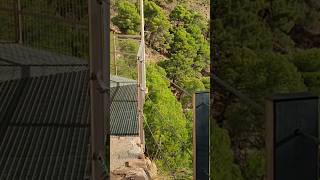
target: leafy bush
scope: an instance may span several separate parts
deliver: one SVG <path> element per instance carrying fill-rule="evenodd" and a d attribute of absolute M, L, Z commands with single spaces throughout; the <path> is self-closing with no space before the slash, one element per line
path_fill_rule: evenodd
<path fill-rule="evenodd" d="M 145 2 L 144 0 L 145 8 L 145 30 L 147 31 L 147 35 L 146 39 L 149 45 L 158 51 L 164 53 L 168 52 L 167 51 L 170 47 L 172 36 L 169 31 L 171 25 L 163 10 L 155 3 L 151 1 L 146 0 Z"/>
<path fill-rule="evenodd" d="M 166 75 L 164 69 L 155 65 L 149 65 L 147 69 L 147 84 L 149 92 L 148 94 L 149 98 L 146 99 L 144 110 L 146 120 L 148 124 L 145 123 L 145 127 L 147 152 L 151 158 L 155 159 L 159 168 L 169 173 L 177 173 L 186 169 L 192 170 L 192 160 L 188 153 L 190 149 L 192 141 L 188 132 L 188 122 L 185 116 L 181 105 L 172 93 L 169 87 L 169 82 L 164 78 Z M 157 145 L 160 144 L 160 149 Z M 152 134 L 149 130 L 150 127 Z M 152 138 L 156 138 L 156 141 Z"/>
<path fill-rule="evenodd" d="M 316 25 L 315 21 L 316 17 L 315 8 L 306 1 L 295 1 L 279 0 L 272 4 L 272 13 L 269 1 L 261 0 L 247 0 L 237 1 L 223 0 L 216 3 L 213 10 L 216 14 L 214 22 L 215 30 L 215 43 L 218 48 L 218 60 L 213 62 L 218 77 L 241 92 L 247 95 L 254 101 L 258 103 L 263 107 L 265 96 L 275 93 L 289 93 L 300 91 L 311 91 L 320 94 L 320 74 L 320 54 L 318 43 L 311 37 L 316 37 L 315 33 L 311 32 Z M 218 121 L 220 126 L 227 129 L 232 140 L 232 149 L 235 155 L 235 159 L 241 170 L 245 179 L 259 180 L 264 178 L 264 155 L 263 151 L 264 145 L 264 124 L 262 116 L 263 112 L 258 112 L 252 107 L 247 105 L 234 96 L 224 88 L 219 88 L 213 87 L 216 95 L 212 106 L 222 109 L 221 111 L 213 109 L 215 113 L 214 118 Z M 243 154 L 249 154 L 248 158 L 244 158 Z M 222 167 L 225 162 L 220 162 Z M 191 32 L 197 32 L 195 28 Z"/>
<path fill-rule="evenodd" d="M 320 71 L 320 49 L 316 48 L 312 48 L 314 49 L 301 50 L 297 52 L 293 53 L 293 57 L 292 55 L 290 59 L 292 63 L 293 62 L 300 72 L 311 72 Z"/>
<path fill-rule="evenodd" d="M 163 61 L 159 62 L 159 65 L 165 69 L 167 73 L 168 78 L 172 79 L 175 82 L 182 80 L 183 77 L 189 77 L 193 76 L 194 73 L 192 69 L 192 63 L 193 63 L 191 58 L 185 57 L 185 55 L 184 54 L 179 52 L 180 53 L 174 54 L 170 57 L 170 58 Z"/>
<path fill-rule="evenodd" d="M 255 150 L 249 154 L 248 157 L 248 158 L 244 172 L 244 175 L 245 179 L 256 180 L 263 180 L 264 177 L 266 173 L 265 170 L 265 163 L 266 165 L 265 157 L 265 153 L 261 151 L 257 150 Z"/>
<path fill-rule="evenodd" d="M 138 11 L 136 5 L 127 0 L 118 0 L 120 1 L 116 1 L 115 8 L 116 8 L 117 14 L 116 16 L 112 18 L 112 22 L 123 32 L 129 34 L 135 34 L 140 31 L 140 25 L 141 19 Z"/>
<path fill-rule="evenodd" d="M 171 13 L 170 16 L 171 20 L 178 22 L 189 23 L 192 19 L 192 13 L 189 11 L 182 5 L 177 5 Z"/>
<path fill-rule="evenodd" d="M 232 153 L 230 139 L 226 130 L 218 127 L 214 126 L 215 127 L 209 131 L 211 131 L 210 146 L 210 179 L 219 180 L 243 180 L 240 169 L 239 168 L 234 162 L 233 151 Z"/>

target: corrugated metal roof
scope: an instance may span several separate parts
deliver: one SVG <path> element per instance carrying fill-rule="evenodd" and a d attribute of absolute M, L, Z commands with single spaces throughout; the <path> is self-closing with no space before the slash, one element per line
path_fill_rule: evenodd
<path fill-rule="evenodd" d="M 112 75 L 110 75 L 110 87 L 114 87 L 118 86 L 119 83 L 121 86 L 126 85 L 130 85 L 138 83 L 136 82 L 138 81 L 134 80 L 123 77 Z"/>
<path fill-rule="evenodd" d="M 2 66 L 0 70 L 0 76 L 5 77 L 0 80 L 0 179 L 8 180 L 23 179 L 82 179 L 88 174 L 89 152 L 89 133 L 90 127 L 89 104 L 88 69 L 85 65 L 80 68 L 68 67 L 31 67 L 30 72 L 31 76 L 27 78 L 22 78 L 20 68 L 8 66 Z M 138 135 L 136 86 L 136 81 L 116 76 L 110 76 L 111 87 L 110 96 L 114 97 L 110 109 L 111 113 L 110 126 L 111 135 Z M 3 45 L 0 45 L 0 66 L 10 62 L 1 61 L 1 58 L 8 59 L 16 63 L 23 63 L 26 56 L 19 55 L 21 48 L 23 53 L 30 54 L 31 61 L 27 60 L 25 62 L 35 64 L 43 62 L 48 63 L 45 58 L 51 58 L 53 63 L 64 63 L 65 61 L 59 62 L 60 58 L 67 58 L 66 61 L 72 62 L 73 58 L 40 52 L 28 48 L 12 46 L 10 48 L 18 48 L 7 55 L 1 53 L 7 51 Z M 80 61 L 74 60 L 78 63 L 85 63 L 84 59 Z M 16 56 L 12 52 L 16 52 Z"/>
<path fill-rule="evenodd" d="M 88 87 L 86 82 L 87 76 L 87 71 L 68 73 L 17 80 L 7 81 L 0 84 L 1 91 L 0 96 L 0 121 L 1 125 L 0 134 L 0 180 L 5 179 L 9 180 L 22 179 L 83 179 L 88 171 L 89 131 L 89 108 Z"/>
<path fill-rule="evenodd" d="M 28 47 L 24 46 L 26 45 L 14 44 L 7 43 L 5 44 L 0 44 L 0 58 L 4 61 L 0 61 L 0 64 L 9 64 L 13 63 L 24 64 L 71 64 L 69 63 L 76 64 L 80 64 L 84 63 L 84 60 L 82 59 L 70 56 L 63 55 L 56 53 L 40 50 Z"/>
<path fill-rule="evenodd" d="M 10 80 L 14 79 L 18 79 L 22 77 L 27 73 L 29 77 L 36 77 L 53 74 L 61 73 L 65 72 L 78 71 L 87 69 L 87 61 L 82 59 L 77 58 L 58 54 L 34 49 L 17 44 L 0 44 L 0 81 Z"/>
<path fill-rule="evenodd" d="M 79 71 L 88 70 L 88 63 L 86 60 L 78 58 L 45 51 L 42 51 L 17 44 L 0 44 L 0 81 L 10 80 L 23 78 L 22 72 L 29 68 L 28 70 L 30 71 L 29 77 L 37 77 L 67 72 L 72 72 Z M 110 87 L 114 87 L 118 85 L 118 82 L 122 86 L 137 83 L 136 80 L 130 79 L 123 77 L 112 75 L 110 75 Z"/>
<path fill-rule="evenodd" d="M 45 179 L 49 178 L 60 179 L 81 179 L 88 170 L 86 166 L 88 162 L 89 138 L 89 127 L 90 129 L 89 111 L 88 71 L 79 71 L 46 76 L 7 81 L 0 83 L 0 128 L 0 170 L 0 179 Z M 111 95 L 115 97 L 110 108 L 111 119 L 110 126 L 111 135 L 138 135 L 137 113 L 136 84 L 122 86 L 111 88 Z"/>
<path fill-rule="evenodd" d="M 110 127 L 111 135 L 138 135 L 137 108 L 137 98 L 136 94 L 137 90 L 137 85 L 133 84 L 131 85 L 120 86 L 118 90 L 114 87 L 115 88 L 111 88 L 110 96 L 114 96 L 112 103 L 111 101 L 110 114 Z"/>
<path fill-rule="evenodd" d="M 20 67 L 18 66 L 1 66 L 2 65 L 53 65 L 51 66 L 27 66 L 29 69 L 29 77 L 36 77 L 31 79 L 38 82 L 38 78 L 49 78 L 58 79 L 55 81 L 65 81 L 65 78 L 59 78 L 62 74 L 66 75 L 67 72 L 78 72 L 78 74 L 87 73 L 88 70 L 87 61 L 82 59 L 67 56 L 49 52 L 41 51 L 17 44 L 0 44 L 0 78 L 0 82 L 15 79 L 19 79 L 24 78 L 22 69 L 27 67 L 25 66 Z M 137 84 L 136 80 L 126 78 L 113 75 L 110 75 L 110 88 L 111 86 L 110 96 L 114 97 L 110 108 L 111 112 L 110 129 L 112 135 L 138 135 L 137 124 L 137 109 L 136 105 L 137 101 L 136 99 L 137 93 L 136 84 Z M 73 64 L 82 66 L 53 66 L 56 65 L 64 65 L 62 64 L 68 65 Z M 4 82 L 3 86 L 8 88 Z M 52 87 L 47 90 L 51 90 L 54 88 Z M 58 76 L 51 76 L 55 74 Z M 121 86 L 118 89 L 117 86 Z M 88 81 L 87 79 L 83 81 Z M 47 108 L 52 108 L 51 106 Z"/>

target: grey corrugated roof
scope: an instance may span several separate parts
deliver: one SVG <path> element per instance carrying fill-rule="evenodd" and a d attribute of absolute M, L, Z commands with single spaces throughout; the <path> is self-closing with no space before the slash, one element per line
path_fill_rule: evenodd
<path fill-rule="evenodd" d="M 81 72 L 76 72 L 8 81 L 0 83 L 1 92 L 0 95 L 0 146 L 0 179 L 14 180 L 19 179 L 83 179 L 86 175 L 88 171 L 89 133 L 90 128 L 89 119 L 89 108 L 88 87 L 86 82 L 87 76 L 87 72 L 83 71 Z"/>
<path fill-rule="evenodd" d="M 57 67 L 59 71 L 51 71 L 42 73 L 40 68 L 30 70 L 36 75 L 30 77 L 21 79 L 21 75 L 13 76 L 10 73 L 10 67 L 3 67 L 9 69 L 7 78 L 12 80 L 4 79 L 0 80 L 0 179 L 6 179 L 10 180 L 21 179 L 83 179 L 88 172 L 90 113 L 88 112 L 89 108 L 89 102 L 88 71 L 86 66 L 82 66 L 83 69 L 62 69 L 66 67 Z M 111 135 L 138 135 L 137 115 L 136 81 L 115 76 L 110 76 L 111 82 L 120 82 L 114 84 L 111 88 L 110 96 L 114 97 L 110 109 L 111 118 L 110 123 Z M 24 60 L 19 61 L 23 56 L 16 57 L 14 56 L 13 60 L 22 64 Z M 39 55 L 31 56 L 45 59 L 46 56 Z M 38 53 L 36 51 L 29 49 L 29 54 Z M 32 60 L 27 62 L 34 64 Z M 11 57 L 4 57 L 10 60 Z M 35 57 L 34 62 L 38 63 Z"/>
<path fill-rule="evenodd" d="M 88 63 L 86 60 L 78 58 L 45 51 L 42 51 L 21 45 L 17 44 L 0 44 L 0 81 L 4 81 L 8 80 L 19 79 L 22 77 L 21 73 L 23 69 L 30 68 L 30 77 L 36 77 L 54 74 L 68 72 L 80 71 L 84 70 L 88 70 Z M 123 77 L 112 75 L 110 75 L 110 87 L 114 87 L 118 85 L 117 82 L 121 85 L 127 85 L 131 84 L 136 83 L 136 80 L 130 79 Z"/>
<path fill-rule="evenodd" d="M 46 173 L 49 178 L 62 179 L 68 177 L 67 179 L 81 179 L 87 171 L 89 140 L 89 112 L 88 71 L 80 71 L 78 72 L 71 72 L 39 77 L 35 77 L 17 80 L 5 81 L 0 84 L 0 147 L 0 179 L 20 179 L 24 177 L 32 179 L 46 179 Z M 111 96 L 115 95 L 110 108 L 111 111 L 110 126 L 111 135 L 138 135 L 137 113 L 136 84 L 122 86 L 111 88 Z M 44 167 L 48 169 L 43 170 Z"/>
<path fill-rule="evenodd" d="M 69 72 L 79 71 L 88 69 L 87 61 L 79 58 L 67 56 L 45 51 L 42 51 L 17 44 L 0 44 L 0 81 L 10 80 L 15 79 L 19 79 L 22 77 L 21 73 L 23 69 L 30 68 L 30 77 L 36 77 L 60 73 Z M 113 87 L 117 86 L 117 81 L 122 85 L 126 85 L 136 83 L 136 81 L 128 78 L 112 75 L 110 75 L 110 86 Z"/>
<path fill-rule="evenodd" d="M 136 84 L 131 84 L 133 85 L 128 85 L 120 86 L 118 90 L 116 90 L 116 87 L 112 88 L 110 94 L 112 98 L 114 96 L 112 103 L 111 101 L 110 114 L 110 127 L 111 135 L 138 135 L 137 108 L 137 98 L 136 91 L 137 93 L 137 88 Z"/>
<path fill-rule="evenodd" d="M 6 60 L 11 61 L 6 63 L 9 64 L 13 62 L 15 63 L 24 64 L 71 64 L 69 63 L 76 64 L 80 64 L 84 63 L 84 60 L 79 58 L 63 55 L 51 52 L 40 50 L 35 49 L 18 44 L 1 44 L 0 42 L 0 58 Z M 4 64 L 7 62 L 2 60 L 0 64 Z"/>
<path fill-rule="evenodd" d="M 36 77 L 53 74 L 67 72 L 83 70 L 87 69 L 87 61 L 82 59 L 77 58 L 39 50 L 34 49 L 17 44 L 0 44 L 0 81 L 10 80 L 15 79 L 20 79 L 27 71 L 29 77 Z"/>
<path fill-rule="evenodd" d="M 114 87 L 118 86 L 118 84 L 122 86 L 124 85 L 128 85 L 137 84 L 137 81 L 135 80 L 130 79 L 123 77 L 112 75 L 110 75 L 110 87 Z"/>
<path fill-rule="evenodd" d="M 0 82 L 15 79 L 22 79 L 21 70 L 24 66 L 20 67 L 12 66 L 2 66 L 5 65 L 47 65 L 53 65 L 51 66 L 30 66 L 29 72 L 30 77 L 41 77 L 45 76 L 54 77 L 50 75 L 56 74 L 58 75 L 62 73 L 71 72 L 79 72 L 79 74 L 86 72 L 88 69 L 86 60 L 81 59 L 44 51 L 34 49 L 17 44 L 0 44 Z M 136 104 L 136 86 L 137 82 L 134 80 L 118 76 L 110 75 L 110 83 L 111 89 L 110 96 L 113 97 L 116 91 L 116 95 L 113 100 L 115 102 L 111 104 L 111 112 L 110 129 L 112 135 L 137 135 L 138 131 L 137 129 Z M 72 64 L 82 66 L 53 66 L 56 65 L 64 65 L 62 64 L 68 65 Z M 120 88 L 115 88 L 120 85 Z"/>

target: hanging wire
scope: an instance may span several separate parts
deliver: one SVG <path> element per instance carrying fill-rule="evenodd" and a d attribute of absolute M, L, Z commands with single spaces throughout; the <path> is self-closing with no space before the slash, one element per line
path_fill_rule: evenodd
<path fill-rule="evenodd" d="M 177 136 L 179 144 L 180 143 L 181 143 L 183 147 L 188 147 L 187 143 L 183 141 L 181 137 L 179 136 Z M 153 106 L 153 108 L 157 111 L 161 118 L 165 123 L 166 119 L 166 117 L 165 119 L 161 112 L 158 108 Z M 172 126 L 168 126 L 169 128 L 170 131 L 171 129 L 171 133 L 177 135 L 176 132 L 175 128 Z M 146 98 L 150 100 L 150 102 L 154 103 L 149 96 L 148 94 L 146 97 Z M 192 157 L 192 155 L 190 151 L 189 150 L 187 151 L 190 156 Z"/>
<path fill-rule="evenodd" d="M 162 146 L 158 143 L 149 125 L 149 124 L 144 115 L 143 114 L 145 124 L 147 125 L 148 129 L 152 136 L 152 137 L 158 148 L 157 151 L 163 152 Z M 168 169 L 173 169 L 169 164 L 166 158 L 165 157 L 161 157 L 161 160 L 162 158 L 165 162 L 164 164 L 166 165 Z M 176 178 L 174 175 L 173 171 L 172 170 L 171 173 L 170 173 L 175 180 Z"/>
<path fill-rule="evenodd" d="M 187 96 L 192 97 L 192 94 L 180 86 L 175 83 L 167 77 L 162 75 L 162 77 L 163 77 L 167 80 L 177 88 L 185 93 Z"/>

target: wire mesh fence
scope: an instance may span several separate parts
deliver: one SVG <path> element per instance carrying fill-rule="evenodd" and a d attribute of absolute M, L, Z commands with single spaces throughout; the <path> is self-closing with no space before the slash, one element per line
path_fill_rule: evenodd
<path fill-rule="evenodd" d="M 0 41 L 10 43 L 19 43 L 34 48 L 41 49 L 57 53 L 81 58 L 88 59 L 88 8 L 86 0 L 55 0 L 51 1 L 43 0 L 0 0 Z"/>
<path fill-rule="evenodd" d="M 10 99 L 6 101 L 0 101 L 1 106 L 8 106 L 0 116 L 0 134 L 4 134 L 0 138 L 1 142 L 6 142 L 4 138 L 9 136 L 23 142 L 34 141 L 34 132 L 41 131 L 38 137 L 57 138 L 48 141 L 44 138 L 37 139 L 37 145 L 29 143 L 12 148 L 6 145 L 15 142 L 11 141 L 0 144 L 0 152 L 10 152 L 7 156 L 17 159 L 16 168 L 6 169 L 0 172 L 1 177 L 12 179 L 9 173 L 16 172 L 11 176 L 23 178 L 27 176 L 21 168 L 28 167 L 28 173 L 33 175 L 34 179 L 44 179 L 54 177 L 60 179 L 66 178 L 73 179 L 82 179 L 90 174 L 91 162 L 89 142 L 90 132 L 89 109 L 89 91 L 88 87 L 89 77 L 88 69 L 89 51 L 89 33 L 88 0 L 0 0 L 0 99 Z M 38 162 L 33 164 L 52 164 L 50 166 L 60 167 L 51 162 L 63 163 L 65 168 L 53 168 L 49 171 L 45 168 L 37 165 L 37 169 L 19 155 L 20 152 L 27 155 L 34 156 L 33 147 L 40 151 L 32 159 Z M 11 117 L 14 113 L 29 115 L 33 122 L 14 123 Z M 0 166 L 13 167 L 12 161 L 2 153 Z M 18 127 L 23 129 L 19 132 L 29 133 L 20 137 L 16 134 L 12 134 L 10 130 Z M 11 92 L 6 90 L 6 85 L 17 82 L 18 86 Z M 53 158 L 49 155 L 53 153 L 64 159 Z M 76 121 L 83 118 L 87 119 L 85 123 Z M 20 104 L 27 110 L 17 108 Z M 30 126 L 35 131 L 27 131 Z M 20 121 L 27 121 L 27 118 L 21 118 Z M 70 169 L 73 163 L 76 170 Z M 63 147 L 56 143 L 61 141 Z M 74 137 L 82 137 L 76 141 Z M 47 117 L 52 114 L 52 119 Z M 52 131 L 53 127 L 58 130 Z M 81 155 L 76 154 L 81 151 Z"/>
<path fill-rule="evenodd" d="M 111 60 L 110 64 L 111 70 L 111 74 L 114 75 L 128 78 L 132 79 L 137 80 L 137 56 L 139 48 L 140 42 L 138 39 L 135 39 L 135 36 L 129 36 L 116 34 L 112 33 L 114 34 L 111 34 Z"/>
<path fill-rule="evenodd" d="M 0 80 L 6 80 L 32 76 L 39 76 L 65 72 L 82 70 L 87 69 L 87 61 L 89 58 L 89 44 L 88 11 L 88 2 L 84 0 L 0 0 L 0 61 L 1 77 L 7 77 Z"/>
<path fill-rule="evenodd" d="M 12 42 L 16 41 L 16 31 L 15 26 L 16 18 L 14 12 L 15 11 L 10 11 L 6 9 L 12 8 L 11 9 L 15 8 L 13 3 L 8 1 L 2 0 L 0 2 L 0 20 L 1 24 L 0 29 L 0 42 L 4 43 L 5 42 Z"/>

